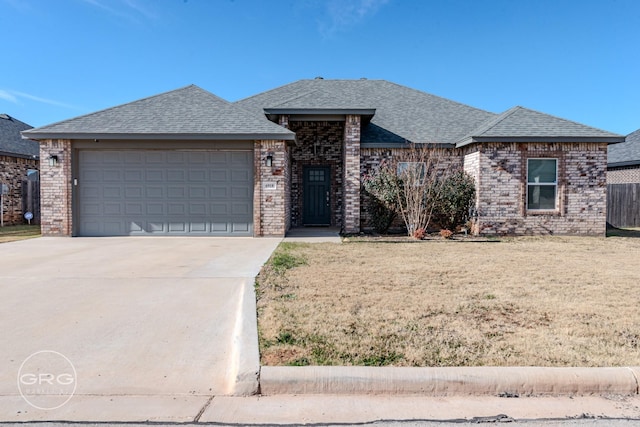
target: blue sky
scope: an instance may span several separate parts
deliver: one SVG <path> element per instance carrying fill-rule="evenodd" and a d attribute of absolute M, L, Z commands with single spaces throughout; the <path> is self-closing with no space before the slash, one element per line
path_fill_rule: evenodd
<path fill-rule="evenodd" d="M 37 127 L 181 87 L 194 83 L 231 102 L 306 77 L 384 79 L 493 112 L 501 112 L 513 106 L 520 105 L 625 135 L 640 128 L 640 0 L 159 0 L 0 0 L 0 32 L 3 48 L 0 57 L 0 113 L 6 113 Z"/>

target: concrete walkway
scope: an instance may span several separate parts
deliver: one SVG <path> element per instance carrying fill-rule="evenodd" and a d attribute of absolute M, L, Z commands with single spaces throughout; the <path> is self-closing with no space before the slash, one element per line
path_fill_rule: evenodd
<path fill-rule="evenodd" d="M 340 231 L 338 228 L 328 227 L 296 227 L 287 232 L 287 234 L 283 241 L 287 242 L 310 243 L 341 243 Z"/>

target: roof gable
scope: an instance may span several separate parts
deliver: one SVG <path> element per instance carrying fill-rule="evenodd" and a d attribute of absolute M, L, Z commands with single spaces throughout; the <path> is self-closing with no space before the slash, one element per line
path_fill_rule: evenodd
<path fill-rule="evenodd" d="M 580 142 L 584 141 L 613 143 L 621 140 L 622 136 L 575 122 L 522 107 L 516 106 L 487 121 L 469 133 L 458 141 L 456 146 L 460 147 L 475 142 L 535 142 L 539 141 L 550 142 Z"/>
<path fill-rule="evenodd" d="M 625 142 L 608 146 L 608 164 L 610 167 L 621 166 L 630 166 L 640 164 L 640 128 L 626 136 Z"/>
<path fill-rule="evenodd" d="M 139 100 L 93 113 L 24 132 L 25 136 L 36 139 L 53 138 L 66 138 L 73 139 L 90 138 L 113 139 L 129 138 L 134 139 L 171 139 L 175 138 L 190 139 L 293 139 L 294 134 L 286 129 L 269 121 L 265 117 L 252 114 L 194 85 Z"/>
<path fill-rule="evenodd" d="M 362 109 L 375 110 L 375 114 L 369 123 L 362 128 L 361 144 L 414 142 L 415 143 L 437 143 L 452 144 L 472 129 L 494 116 L 494 114 L 430 94 L 383 80 L 334 80 L 315 79 L 302 80 L 235 102 L 240 106 L 258 114 L 264 114 L 265 110 L 353 110 Z"/>
<path fill-rule="evenodd" d="M 33 127 L 6 114 L 0 114 L 0 154 L 15 155 L 20 157 L 37 158 L 39 155 L 39 145 L 36 141 L 21 139 L 21 131 L 27 130 Z"/>

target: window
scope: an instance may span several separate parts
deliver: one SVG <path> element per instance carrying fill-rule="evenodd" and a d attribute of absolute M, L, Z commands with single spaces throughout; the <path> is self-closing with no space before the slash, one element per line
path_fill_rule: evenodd
<path fill-rule="evenodd" d="M 527 164 L 527 210 L 556 210 L 557 188 L 557 159 L 543 158 L 530 158 Z"/>
<path fill-rule="evenodd" d="M 39 174 L 38 170 L 32 169 L 28 169 L 27 172 L 27 180 L 32 181 L 38 181 L 39 179 Z"/>
<path fill-rule="evenodd" d="M 426 164 L 423 162 L 399 162 L 397 166 L 397 175 L 400 177 L 413 183 L 413 185 L 420 185 L 424 183 L 426 172 Z"/>

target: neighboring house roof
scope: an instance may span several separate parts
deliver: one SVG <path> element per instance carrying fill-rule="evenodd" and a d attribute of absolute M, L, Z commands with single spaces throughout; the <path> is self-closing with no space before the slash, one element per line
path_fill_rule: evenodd
<path fill-rule="evenodd" d="M 129 103 L 24 132 L 24 137 L 39 139 L 59 138 L 64 139 L 175 139 L 198 140 L 212 139 L 221 140 L 272 139 L 292 140 L 296 137 L 293 132 L 271 122 L 263 115 L 252 114 L 194 85 L 186 87 Z"/>
<path fill-rule="evenodd" d="M 21 131 L 27 130 L 33 127 L 6 114 L 0 114 L 0 155 L 4 155 L 27 158 L 37 158 L 39 155 L 39 144 L 35 141 L 22 139 L 21 135 Z"/>
<path fill-rule="evenodd" d="M 480 142 L 593 142 L 600 142 L 615 143 L 624 140 L 622 136 L 609 132 L 557 117 L 518 106 L 508 110 L 470 132 L 457 142 L 456 146 L 460 147 L 468 144 Z"/>
<path fill-rule="evenodd" d="M 640 165 L 640 128 L 626 136 L 625 142 L 617 144 L 611 145 L 608 148 L 608 167 L 615 167 Z"/>
<path fill-rule="evenodd" d="M 373 115 L 369 123 L 364 122 L 361 137 L 361 144 L 406 143 L 404 142 L 453 144 L 469 131 L 495 116 L 495 114 L 410 88 L 383 80 L 336 80 L 314 79 L 298 81 L 236 102 L 235 104 L 257 114 L 332 114 L 363 114 L 367 116 Z"/>

